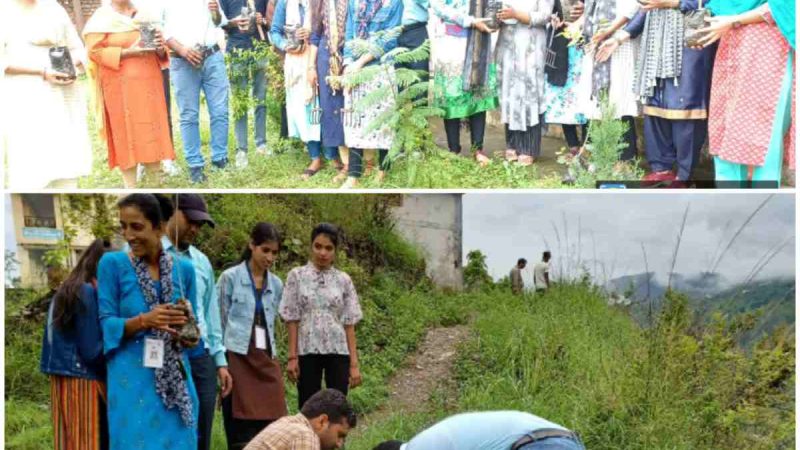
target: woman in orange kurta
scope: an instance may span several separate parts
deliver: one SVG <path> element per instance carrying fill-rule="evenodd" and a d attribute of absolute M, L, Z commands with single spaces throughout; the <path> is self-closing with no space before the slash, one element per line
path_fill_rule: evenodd
<path fill-rule="evenodd" d="M 83 32 L 91 63 L 90 72 L 95 83 L 97 116 L 101 129 L 101 135 L 107 142 L 109 167 L 120 167 L 126 189 L 135 187 L 137 164 L 143 164 L 148 171 L 160 171 L 160 161 L 174 159 L 174 151 L 170 135 L 161 70 L 168 65 L 168 57 L 161 33 L 157 32 L 157 50 L 141 47 L 139 25 L 141 20 L 130 0 L 111 0 L 110 5 L 103 6 L 96 11 L 86 25 Z"/>

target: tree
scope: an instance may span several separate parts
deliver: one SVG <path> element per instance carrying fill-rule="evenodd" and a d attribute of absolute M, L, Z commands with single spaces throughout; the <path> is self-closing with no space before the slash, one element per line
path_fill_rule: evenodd
<path fill-rule="evenodd" d="M 6 249 L 5 252 L 5 286 L 15 288 L 19 286 L 20 282 L 20 277 L 14 277 L 14 275 L 19 266 L 19 262 L 16 258 L 16 253 Z"/>
<path fill-rule="evenodd" d="M 464 278 L 465 284 L 468 290 L 479 289 L 493 285 L 493 281 L 490 275 L 489 275 L 486 263 L 486 256 L 479 250 L 472 250 L 467 255 L 467 264 L 464 270 Z"/>

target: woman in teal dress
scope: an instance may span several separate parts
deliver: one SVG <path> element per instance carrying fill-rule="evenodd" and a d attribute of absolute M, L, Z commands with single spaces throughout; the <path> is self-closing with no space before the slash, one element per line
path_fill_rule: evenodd
<path fill-rule="evenodd" d="M 131 251 L 106 253 L 100 261 L 98 271 L 99 312 L 107 364 L 108 417 L 111 450 L 131 449 L 156 450 L 168 449 L 195 450 L 197 446 L 197 397 L 190 373 L 189 357 L 190 351 L 177 342 L 175 331 L 171 328 L 186 323 L 187 317 L 183 311 L 168 308 L 166 304 L 184 297 L 195 308 L 195 275 L 191 263 L 184 259 L 175 259 L 162 249 L 160 241 L 167 218 L 172 214 L 172 206 L 166 197 L 149 194 L 131 194 L 118 203 L 121 231 Z M 160 348 L 162 355 L 153 357 L 152 351 Z M 193 351 L 203 351 L 201 342 Z"/>

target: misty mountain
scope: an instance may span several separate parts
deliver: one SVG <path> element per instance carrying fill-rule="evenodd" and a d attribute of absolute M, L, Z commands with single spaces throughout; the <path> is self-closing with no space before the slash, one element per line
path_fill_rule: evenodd
<path fill-rule="evenodd" d="M 743 336 L 742 344 L 747 345 L 752 344 L 762 335 L 782 325 L 794 327 L 795 321 L 794 301 L 796 289 L 794 278 L 775 278 L 755 281 L 746 286 L 739 284 L 734 285 L 719 275 L 706 273 L 692 275 L 682 274 L 674 274 L 671 282 L 672 288 L 689 296 L 691 307 L 706 320 L 715 312 L 721 312 L 726 315 L 736 315 L 755 312 L 759 315 L 754 328 Z M 648 313 L 651 303 L 655 315 L 660 309 L 661 301 L 666 290 L 667 280 L 647 273 L 641 273 L 616 278 L 610 281 L 608 286 L 609 290 L 629 298 L 632 304 L 630 311 L 635 320 L 644 326 L 648 324 Z M 645 301 L 648 297 L 648 280 L 649 282 L 649 301 Z"/>

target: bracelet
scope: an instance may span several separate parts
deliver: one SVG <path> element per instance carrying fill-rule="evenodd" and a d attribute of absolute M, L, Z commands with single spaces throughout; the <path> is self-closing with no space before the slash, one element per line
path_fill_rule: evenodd
<path fill-rule="evenodd" d="M 138 318 L 139 324 L 141 329 L 145 329 L 146 327 L 143 320 L 143 314 L 141 313 L 137 316 Z"/>
<path fill-rule="evenodd" d="M 299 358 L 296 356 L 289 356 L 287 361 L 297 360 Z"/>

